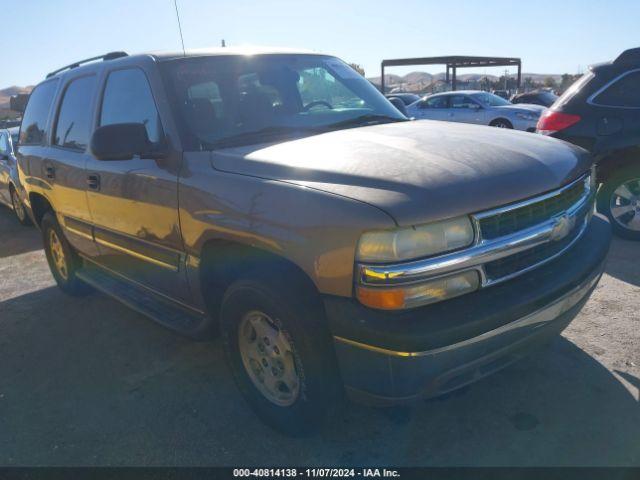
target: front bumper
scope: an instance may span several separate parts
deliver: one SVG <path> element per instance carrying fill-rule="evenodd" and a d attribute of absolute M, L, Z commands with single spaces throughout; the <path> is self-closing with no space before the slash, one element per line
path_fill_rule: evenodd
<path fill-rule="evenodd" d="M 601 275 L 611 239 L 610 227 L 605 218 L 596 215 L 582 238 L 560 257 L 514 280 L 450 300 L 405 312 L 385 312 L 365 308 L 353 300 L 325 297 L 325 307 L 335 342 L 335 348 L 345 387 L 352 397 L 378 404 L 393 404 L 439 395 L 463 386 L 500 369 L 525 355 L 530 349 L 561 332 L 578 313 L 595 287 Z"/>

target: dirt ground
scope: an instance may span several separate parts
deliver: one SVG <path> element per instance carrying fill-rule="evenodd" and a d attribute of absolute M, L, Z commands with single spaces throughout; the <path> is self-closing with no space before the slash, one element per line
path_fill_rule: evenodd
<path fill-rule="evenodd" d="M 38 230 L 19 226 L 9 210 L 0 207 L 0 465 L 225 465 L 229 466 L 348 465 L 408 466 L 413 465 L 640 465 L 640 245 L 615 239 L 603 279 L 588 304 L 561 337 L 539 352 L 495 375 L 447 397 L 421 403 L 410 409 L 376 409 L 350 405 L 328 421 L 317 435 L 302 439 L 286 438 L 262 425 L 242 400 L 225 365 L 219 341 L 196 343 L 180 337 L 99 293 L 80 299 L 67 297 L 56 288 L 46 265 Z"/>

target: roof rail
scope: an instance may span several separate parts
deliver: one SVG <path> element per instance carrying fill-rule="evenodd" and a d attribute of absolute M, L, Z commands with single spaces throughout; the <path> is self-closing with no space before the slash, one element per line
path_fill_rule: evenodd
<path fill-rule="evenodd" d="M 636 64 L 640 64 L 640 48 L 633 48 L 624 51 L 615 59 L 613 63 L 617 65 Z"/>
<path fill-rule="evenodd" d="M 69 65 L 63 67 L 47 74 L 46 78 L 49 78 L 55 75 L 64 71 L 79 67 L 80 65 L 98 60 L 106 61 L 128 56 L 127 52 L 119 51 L 111 52 L 106 54 L 94 57 L 79 61 Z"/>

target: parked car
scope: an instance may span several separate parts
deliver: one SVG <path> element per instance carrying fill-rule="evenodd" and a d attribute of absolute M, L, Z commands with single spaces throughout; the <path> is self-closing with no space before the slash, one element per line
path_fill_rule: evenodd
<path fill-rule="evenodd" d="M 393 93 L 386 95 L 387 99 L 392 100 L 390 99 L 397 98 L 399 99 L 404 103 L 405 107 L 421 99 L 419 95 L 412 93 Z"/>
<path fill-rule="evenodd" d="M 0 130 L 0 202 L 12 208 L 19 222 L 25 226 L 30 224 L 30 220 L 25 210 L 23 201 L 24 195 L 24 191 L 21 186 L 18 176 L 17 166 L 14 147 L 18 141 L 18 127 L 12 127 L 12 128 Z"/>
<path fill-rule="evenodd" d="M 592 151 L 598 165 L 598 182 L 602 183 L 597 202 L 598 210 L 609 218 L 616 233 L 621 237 L 640 241 L 640 48 L 624 51 L 614 62 L 591 66 L 588 73 L 575 82 L 553 105 L 538 123 L 538 132 L 568 141 Z"/>
<path fill-rule="evenodd" d="M 164 325 L 196 338 L 220 332 L 227 359 L 241 393 L 265 423 L 294 434 L 316 427 L 345 391 L 352 397 L 385 404 L 401 403 L 448 392 L 505 367 L 536 345 L 556 336 L 581 309 L 600 278 L 610 241 L 610 228 L 605 218 L 593 215 L 592 159 L 583 149 L 542 136 L 440 122 L 408 121 L 368 81 L 336 57 L 306 52 L 227 48 L 192 54 L 106 55 L 53 72 L 33 90 L 22 123 L 17 162 L 28 193 L 28 210 L 41 230 L 47 259 L 58 286 L 70 295 L 83 295 L 93 286 Z"/>
<path fill-rule="evenodd" d="M 493 90 L 492 92 L 493 94 L 502 98 L 506 100 L 508 100 L 510 96 L 509 91 L 505 90 Z"/>
<path fill-rule="evenodd" d="M 452 91 L 429 96 L 407 107 L 407 115 L 414 118 L 480 124 L 502 128 L 522 130 L 534 132 L 538 119 L 545 108 L 538 105 L 513 105 L 508 101 L 491 93 L 480 91 Z"/>
<path fill-rule="evenodd" d="M 517 94 L 514 95 L 510 100 L 512 104 L 531 104 L 540 105 L 544 107 L 550 107 L 559 97 L 553 93 L 549 91 L 543 90 L 537 90 L 535 91 Z"/>

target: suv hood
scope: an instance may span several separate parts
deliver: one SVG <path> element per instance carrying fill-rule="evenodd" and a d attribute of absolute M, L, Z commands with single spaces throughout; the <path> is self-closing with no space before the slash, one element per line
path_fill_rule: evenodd
<path fill-rule="evenodd" d="M 236 147 L 213 151 L 211 157 L 213 167 L 221 171 L 287 182 L 339 195 L 376 206 L 391 215 L 399 225 L 412 225 L 481 211 L 532 197 L 560 187 L 576 178 L 591 167 L 591 158 L 586 151 L 561 141 L 540 135 L 475 125 L 422 120 L 348 129 L 278 143 Z"/>

